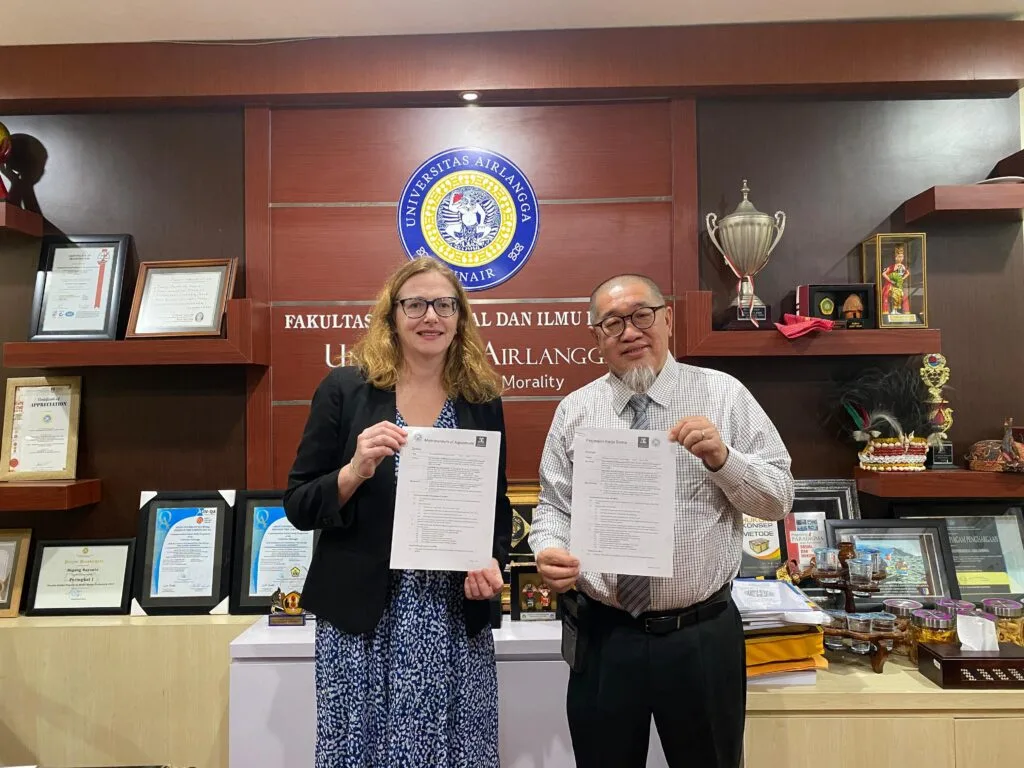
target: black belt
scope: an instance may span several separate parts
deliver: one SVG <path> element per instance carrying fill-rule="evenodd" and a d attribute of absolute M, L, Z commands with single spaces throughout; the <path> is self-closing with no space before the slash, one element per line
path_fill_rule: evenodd
<path fill-rule="evenodd" d="M 591 601 L 595 616 L 614 624 L 633 627 L 649 634 L 661 635 L 670 633 L 714 617 L 723 611 L 731 599 L 731 582 L 725 585 L 704 601 L 683 608 L 646 612 L 635 618 L 627 612 L 596 601 Z"/>

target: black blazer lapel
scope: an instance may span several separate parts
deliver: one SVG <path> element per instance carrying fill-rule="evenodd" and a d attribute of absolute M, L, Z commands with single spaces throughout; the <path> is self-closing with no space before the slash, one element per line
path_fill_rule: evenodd
<path fill-rule="evenodd" d="M 394 423 L 396 419 L 396 401 L 394 392 L 382 390 L 369 386 L 369 394 L 367 400 L 367 409 L 355 419 L 354 427 L 356 436 L 366 428 L 383 421 Z M 393 508 L 396 489 L 395 472 L 395 460 L 393 456 L 384 458 L 374 475 L 374 483 L 379 493 L 384 494 L 389 500 L 388 510 Z"/>

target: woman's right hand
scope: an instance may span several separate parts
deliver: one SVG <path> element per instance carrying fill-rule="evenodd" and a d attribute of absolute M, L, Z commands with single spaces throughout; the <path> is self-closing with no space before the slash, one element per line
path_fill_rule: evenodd
<path fill-rule="evenodd" d="M 350 462 L 350 467 L 356 477 L 361 481 L 372 477 L 378 466 L 386 457 L 395 455 L 406 443 L 407 434 L 405 430 L 388 421 L 383 421 L 366 428 L 357 438 L 355 452 Z"/>

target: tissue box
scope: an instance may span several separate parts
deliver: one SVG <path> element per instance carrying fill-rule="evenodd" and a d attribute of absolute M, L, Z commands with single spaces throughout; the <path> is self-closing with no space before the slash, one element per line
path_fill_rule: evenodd
<path fill-rule="evenodd" d="M 918 646 L 918 668 L 921 674 L 943 688 L 993 689 L 1024 688 L 1024 648 L 1010 644 L 1000 644 L 1000 651 L 966 651 L 955 645 L 923 643 Z"/>

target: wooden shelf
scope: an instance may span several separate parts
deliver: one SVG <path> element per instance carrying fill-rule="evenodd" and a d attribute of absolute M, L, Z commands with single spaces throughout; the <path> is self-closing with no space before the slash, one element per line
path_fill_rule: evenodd
<path fill-rule="evenodd" d="M 688 357 L 792 356 L 856 356 L 879 355 L 917 355 L 941 351 L 941 332 L 936 329 L 835 330 L 828 332 L 814 332 L 792 340 L 786 338 L 772 326 L 770 330 L 730 331 L 713 331 L 711 325 L 712 297 L 711 292 L 687 292 L 682 310 L 683 326 L 679 334 L 686 346 L 679 354 Z"/>
<path fill-rule="evenodd" d="M 1016 176 L 1020 176 L 1024 177 L 1024 150 L 1019 150 L 1000 161 L 995 167 L 989 177 Z"/>
<path fill-rule="evenodd" d="M 0 202 L 0 231 L 11 231 L 34 237 L 42 237 L 44 226 L 43 219 L 40 215 L 14 206 L 5 202 Z"/>
<path fill-rule="evenodd" d="M 875 472 L 856 468 L 855 473 L 858 491 L 883 498 L 975 498 L 1024 499 L 1024 474 L 984 472 L 961 469 L 929 470 L 918 472 Z"/>
<path fill-rule="evenodd" d="M 97 479 L 84 480 L 28 481 L 0 482 L 0 511 L 25 511 L 68 510 L 99 502 L 101 495 L 101 481 Z"/>
<path fill-rule="evenodd" d="M 264 366 L 269 364 L 267 319 L 267 307 L 254 307 L 249 299 L 238 299 L 227 302 L 226 338 L 197 337 L 173 339 L 133 339 L 112 341 L 8 342 L 3 345 L 3 362 L 5 367 L 43 369 L 109 366 L 172 365 L 253 365 Z"/>
<path fill-rule="evenodd" d="M 1024 184 L 990 184 L 986 185 L 954 185 L 933 187 L 906 201 L 903 207 L 904 220 L 906 224 L 920 224 L 944 222 L 1012 221 L 1021 219 L 1024 206 Z"/>

